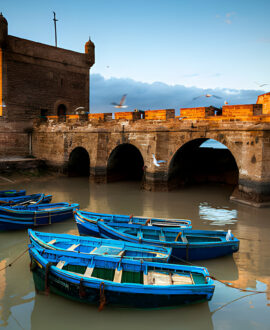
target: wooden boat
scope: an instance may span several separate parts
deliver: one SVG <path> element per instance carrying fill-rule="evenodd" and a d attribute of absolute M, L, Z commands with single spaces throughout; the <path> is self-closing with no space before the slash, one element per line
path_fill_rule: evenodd
<path fill-rule="evenodd" d="M 106 304 L 113 304 L 117 305 L 150 308 L 178 305 L 189 302 L 211 300 L 214 290 L 214 282 L 210 277 L 206 268 L 154 262 L 143 262 L 136 260 L 124 259 L 107 256 L 89 255 L 83 255 L 54 250 L 50 250 L 30 245 L 29 250 L 31 261 L 31 268 L 35 285 L 37 292 L 42 291 L 54 293 L 76 301 L 100 304 L 100 309 Z"/>
<path fill-rule="evenodd" d="M 38 204 L 50 203 L 52 199 L 52 195 L 38 194 L 32 194 L 30 195 L 21 196 L 15 197 L 5 197 L 0 198 L 0 205 L 3 206 L 23 205 Z"/>
<path fill-rule="evenodd" d="M 0 191 L 0 197 L 12 197 L 23 196 L 27 193 L 26 192 L 25 190 L 4 190 Z"/>
<path fill-rule="evenodd" d="M 138 224 L 146 226 L 171 227 L 180 228 L 191 228 L 191 220 L 173 219 L 147 218 L 148 217 L 137 217 L 125 215 L 120 215 L 97 213 L 85 211 L 76 211 L 74 215 L 77 226 L 79 231 L 81 235 L 88 235 L 98 237 L 100 237 L 99 231 L 97 225 L 97 221 L 101 219 L 108 223 L 121 223 Z"/>
<path fill-rule="evenodd" d="M 26 206 L 0 207 L 0 231 L 7 230 L 15 230 L 29 228 L 44 225 L 49 225 L 56 222 L 60 222 L 68 219 L 73 217 L 73 211 L 79 208 L 79 204 L 59 203 L 54 203 L 50 204 L 45 204 Z"/>
<path fill-rule="evenodd" d="M 171 253 L 171 249 L 169 248 L 154 246 L 131 243 L 117 240 L 111 240 L 92 237 L 80 236 L 64 234 L 48 233 L 39 232 L 29 229 L 28 232 L 31 243 L 34 245 L 36 244 L 43 248 L 61 251 L 71 251 L 74 253 L 78 253 L 82 256 L 92 254 L 99 255 L 103 255 L 115 257 L 120 256 L 121 258 L 125 258 L 150 261 L 167 262 L 169 259 Z"/>
<path fill-rule="evenodd" d="M 115 224 L 113 223 L 107 224 L 99 219 L 98 224 L 99 230 L 101 237 L 113 239 L 117 239 L 132 242 L 170 247 L 172 248 L 172 252 L 171 256 L 183 260 L 198 260 L 214 258 L 234 253 L 239 250 L 239 240 L 233 236 L 224 231 L 211 231 L 187 229 L 180 230 L 175 228 L 147 227 L 125 224 Z"/>

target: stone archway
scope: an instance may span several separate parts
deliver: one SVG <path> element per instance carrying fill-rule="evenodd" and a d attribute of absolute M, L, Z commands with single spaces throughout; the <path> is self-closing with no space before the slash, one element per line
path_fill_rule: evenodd
<path fill-rule="evenodd" d="M 200 148 L 201 145 L 209 139 L 203 138 L 197 138 L 199 139 L 192 140 L 186 143 L 176 151 L 170 163 L 168 173 L 168 189 L 171 189 L 192 184 L 211 182 L 222 183 L 234 185 L 238 185 L 239 173 L 238 167 L 232 152 L 226 147 L 221 149 L 208 147 L 204 148 Z"/>
<path fill-rule="evenodd" d="M 107 165 L 107 182 L 119 181 L 130 180 L 139 181 L 137 180 L 142 180 L 143 176 L 144 170 L 143 171 L 144 162 L 143 158 L 140 152 L 135 146 L 131 144 L 126 143 L 118 146 L 112 151 L 109 157 Z"/>
<path fill-rule="evenodd" d="M 71 176 L 87 176 L 87 178 L 90 174 L 90 158 L 88 152 L 82 147 L 75 147 L 70 154 L 68 164 L 68 175 Z"/>
<path fill-rule="evenodd" d="M 67 113 L 67 109 L 66 105 L 62 104 L 59 104 L 57 108 L 57 116 L 61 117 L 66 116 Z"/>

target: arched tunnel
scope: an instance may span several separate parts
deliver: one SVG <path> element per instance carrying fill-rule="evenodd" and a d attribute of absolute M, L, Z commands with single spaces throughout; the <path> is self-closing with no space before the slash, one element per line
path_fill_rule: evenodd
<path fill-rule="evenodd" d="M 168 175 L 168 188 L 171 189 L 187 185 L 210 182 L 222 183 L 236 185 L 238 182 L 239 171 L 234 157 L 228 148 L 210 147 L 199 147 L 209 139 L 199 138 L 186 143 L 176 152 L 170 163 Z"/>
<path fill-rule="evenodd" d="M 71 176 L 89 176 L 90 174 L 90 160 L 88 152 L 82 147 L 76 147 L 71 153 L 69 158 L 68 167 L 68 175 Z"/>
<path fill-rule="evenodd" d="M 131 144 L 126 143 L 118 146 L 112 151 L 109 157 L 107 165 L 107 182 L 130 180 L 138 181 L 142 180 L 144 170 L 143 172 L 144 161 L 142 156 L 140 152 L 136 147 Z"/>

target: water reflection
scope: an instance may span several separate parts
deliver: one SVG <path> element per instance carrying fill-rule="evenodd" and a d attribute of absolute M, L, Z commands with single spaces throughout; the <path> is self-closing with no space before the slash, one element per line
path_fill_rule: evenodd
<path fill-rule="evenodd" d="M 208 220 L 212 222 L 212 225 L 219 225 L 221 226 L 226 225 L 233 224 L 237 222 L 237 210 L 223 207 L 223 208 L 218 207 L 214 207 L 210 205 L 206 202 L 202 202 L 199 206 L 199 214 L 202 220 Z"/>
<path fill-rule="evenodd" d="M 61 178 L 54 180 L 32 182 L 13 188 L 25 188 L 30 193 L 41 192 L 53 194 L 53 202 L 79 202 L 82 209 L 107 213 L 133 214 L 151 217 L 182 218 L 190 218 L 195 229 L 225 230 L 232 229 L 233 234 L 240 239 L 240 250 L 232 256 L 198 262 L 196 264 L 207 267 L 211 275 L 221 280 L 243 289 L 262 290 L 268 291 L 270 283 L 270 209 L 257 209 L 229 202 L 231 188 L 225 186 L 203 185 L 172 192 L 144 192 L 136 182 L 126 182 L 101 185 L 90 184 L 88 180 L 83 178 Z M 100 314 L 96 307 L 72 302 L 54 295 L 49 296 L 35 295 L 32 275 L 29 270 L 29 258 L 26 253 L 15 265 L 0 272 L 0 326 L 12 329 L 49 329 L 74 329 L 79 327 L 85 329 L 92 325 L 95 329 L 116 328 L 120 330 L 125 328 L 136 329 L 142 327 L 152 329 L 181 329 L 219 329 L 240 328 L 251 329 L 255 328 L 268 329 L 270 322 L 270 315 L 268 307 L 270 302 L 270 292 L 251 296 L 215 281 L 216 289 L 212 300 L 208 303 L 198 304 L 169 309 L 147 311 L 106 307 Z M 26 231 L 0 233 L 0 270 L 7 265 L 26 248 L 28 240 Z M 38 227 L 39 231 L 78 234 L 74 219 L 65 222 L 46 227 Z"/>

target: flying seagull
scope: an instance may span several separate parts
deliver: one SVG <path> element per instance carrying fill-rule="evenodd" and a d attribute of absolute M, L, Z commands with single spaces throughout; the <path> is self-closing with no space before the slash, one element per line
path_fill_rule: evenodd
<path fill-rule="evenodd" d="M 157 159 L 156 159 L 154 154 L 152 154 L 153 160 L 154 165 L 158 167 L 160 166 L 160 163 L 166 163 L 166 161 L 165 160 L 161 160 L 157 161 Z"/>
<path fill-rule="evenodd" d="M 206 98 L 213 97 L 219 99 L 221 99 L 221 97 L 215 95 L 209 94 L 206 94 L 198 96 L 192 99 L 195 100 L 201 97 L 208 97 Z"/>
<path fill-rule="evenodd" d="M 254 82 L 260 87 L 264 87 L 262 86 L 270 85 L 267 83 L 260 84 L 262 83 Z"/>
<path fill-rule="evenodd" d="M 124 104 L 127 94 L 124 94 L 121 99 L 119 104 L 114 102 L 110 103 L 113 105 L 114 105 L 115 108 L 126 108 L 129 106 L 125 105 Z"/>

